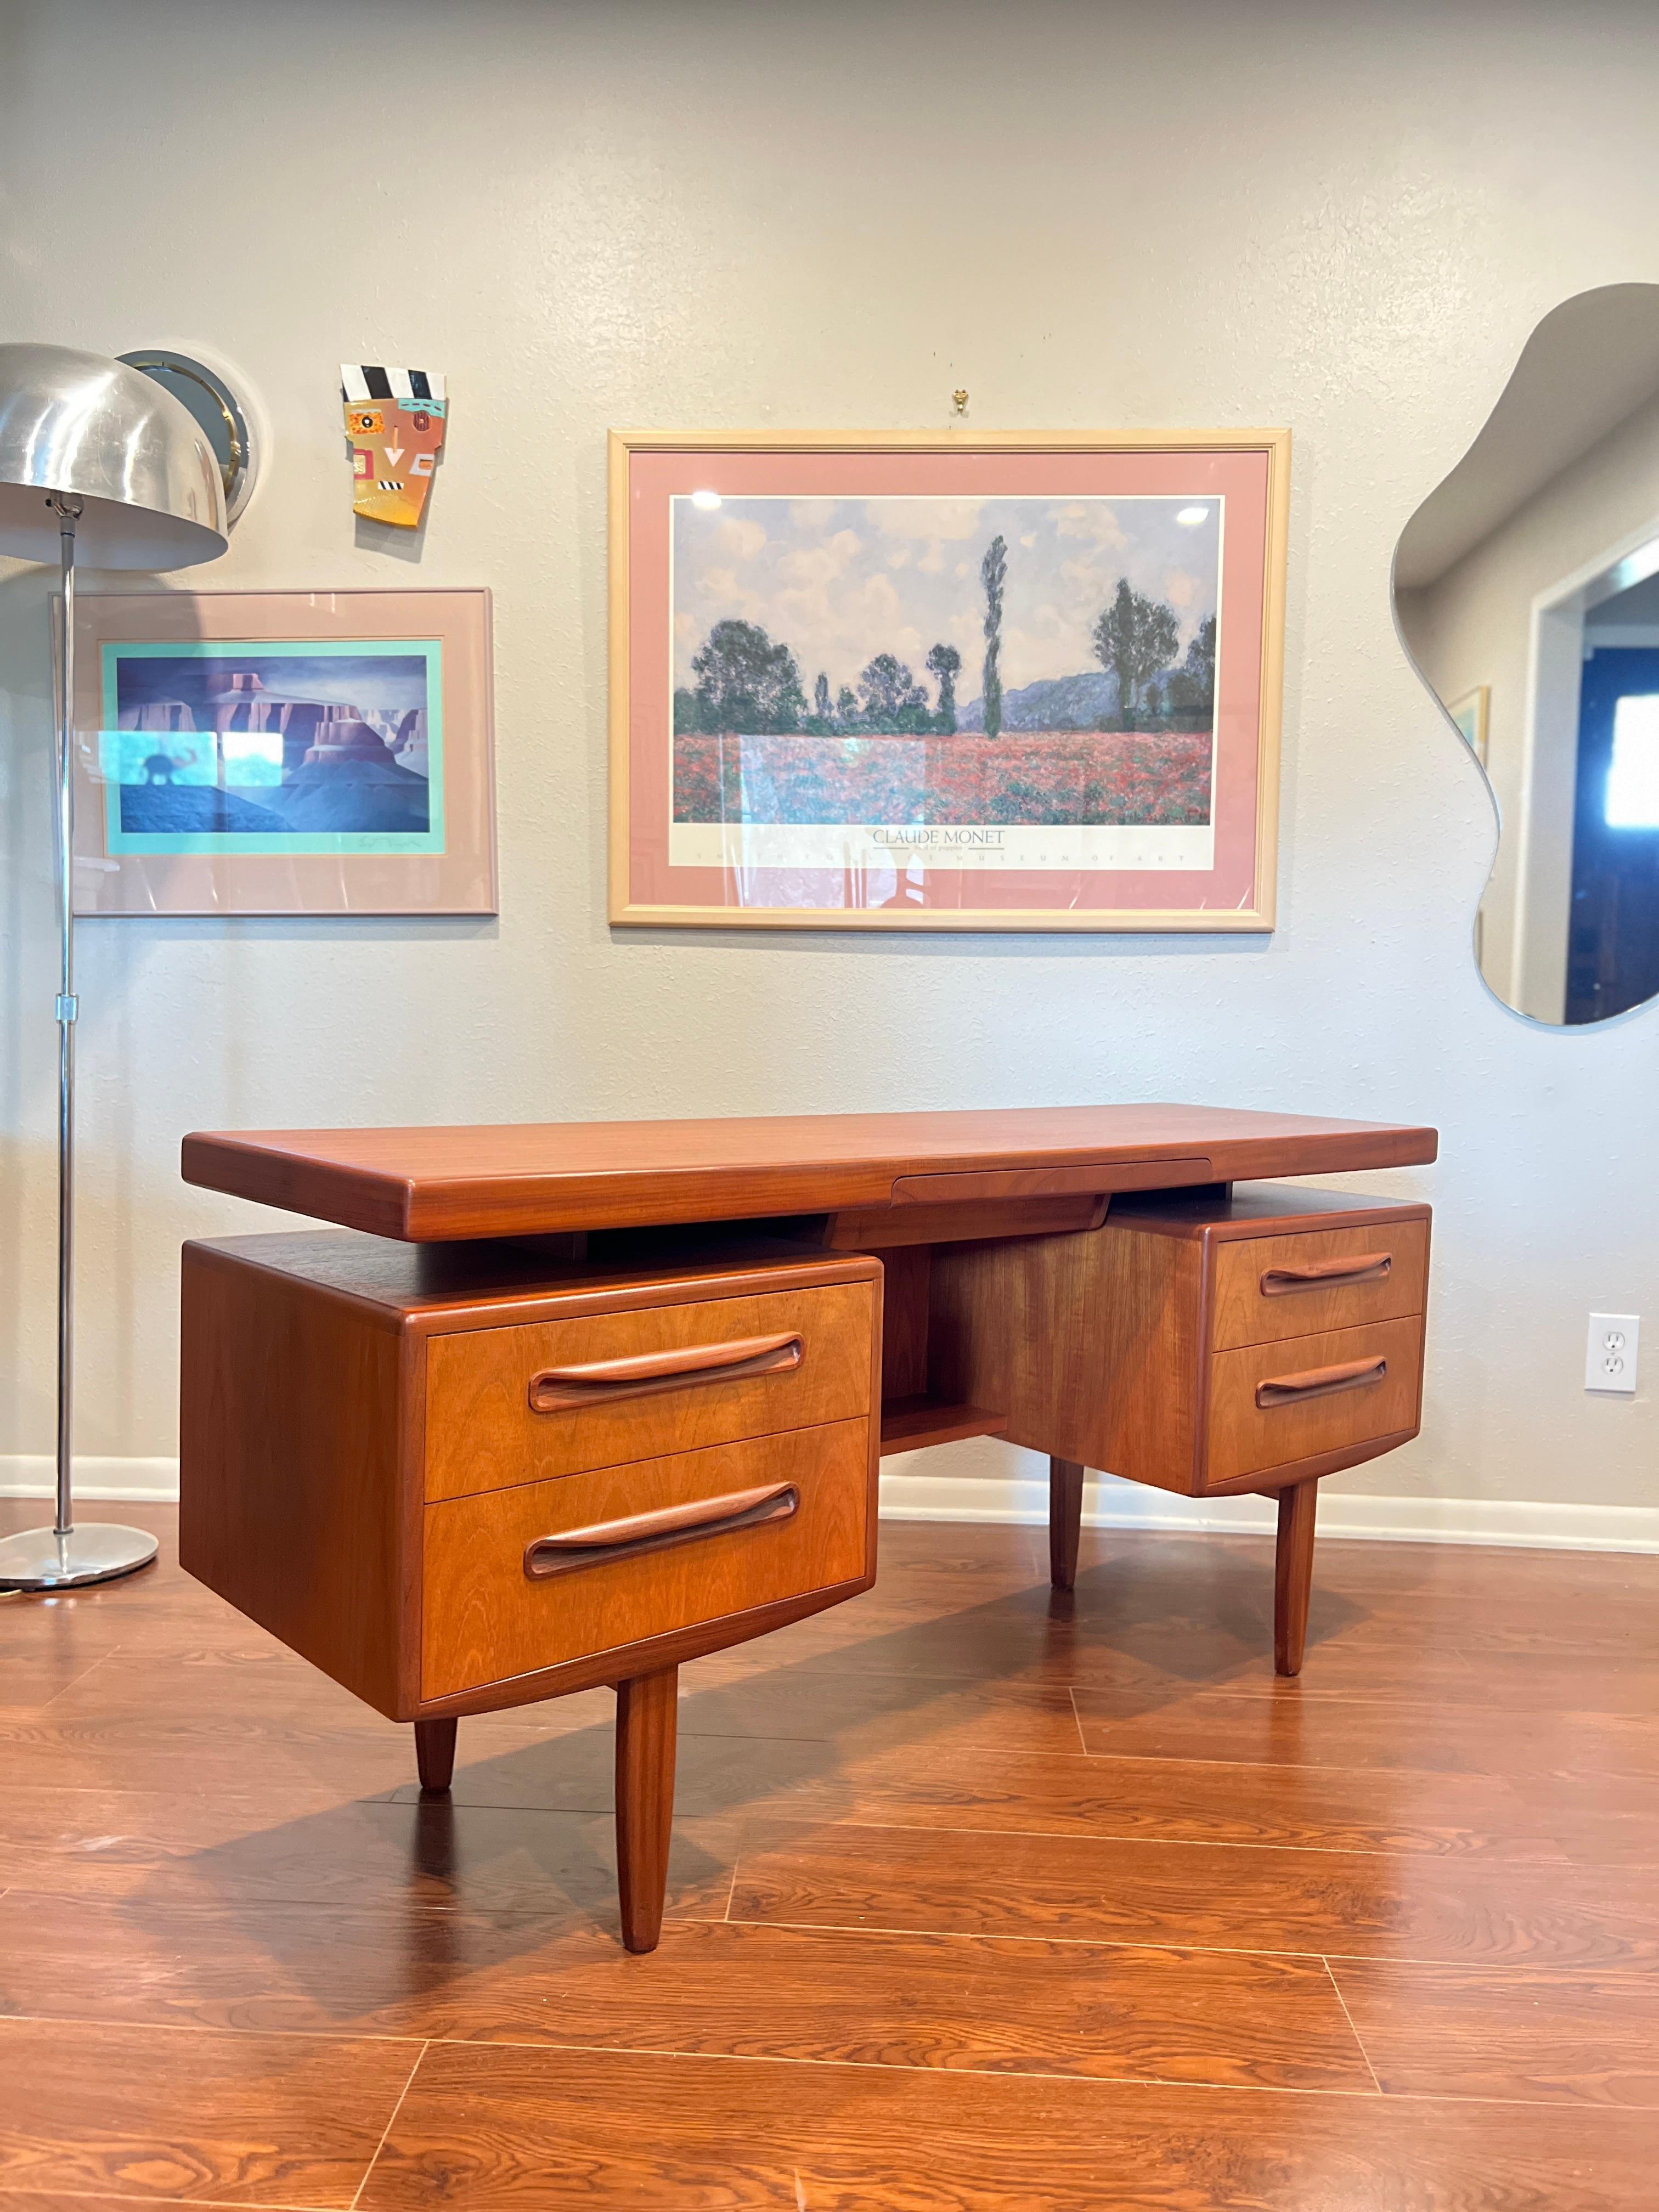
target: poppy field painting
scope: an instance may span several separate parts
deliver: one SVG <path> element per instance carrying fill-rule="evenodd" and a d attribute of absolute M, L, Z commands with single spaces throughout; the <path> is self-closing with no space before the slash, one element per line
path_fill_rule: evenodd
<path fill-rule="evenodd" d="M 753 442 L 618 439 L 612 502 L 626 542 L 613 545 L 614 757 L 627 793 L 612 854 L 629 878 L 612 918 L 939 927 L 1270 927 L 1272 781 L 1285 456 L 1280 433 L 1241 446 L 954 448 L 897 441 L 836 451 Z"/>

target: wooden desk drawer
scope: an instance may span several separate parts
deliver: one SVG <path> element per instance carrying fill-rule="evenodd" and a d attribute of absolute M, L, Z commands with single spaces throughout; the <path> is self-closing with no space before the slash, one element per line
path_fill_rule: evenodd
<path fill-rule="evenodd" d="M 1218 1350 L 1295 1338 L 1422 1313 L 1426 1294 L 1428 1223 L 1421 1218 L 1352 1228 L 1318 1231 L 1221 1243 L 1216 1248 L 1211 1343 Z"/>
<path fill-rule="evenodd" d="M 652 1308 L 572 1319 L 433 1336 L 428 1352 L 425 1495 L 428 1500 L 453 1498 L 868 1414 L 872 1390 L 872 1287 L 865 1282 Z M 643 1372 L 653 1363 L 672 1371 Z"/>
<path fill-rule="evenodd" d="M 866 1576 L 872 1489 L 868 1420 L 861 1419 L 426 1506 L 422 1696 L 434 1699 Z"/>
<path fill-rule="evenodd" d="M 1212 1488 L 1243 1477 L 1416 1428 L 1419 1423 L 1423 1331 L 1421 1316 L 1218 1352 L 1212 1359 L 1206 1486 Z"/>

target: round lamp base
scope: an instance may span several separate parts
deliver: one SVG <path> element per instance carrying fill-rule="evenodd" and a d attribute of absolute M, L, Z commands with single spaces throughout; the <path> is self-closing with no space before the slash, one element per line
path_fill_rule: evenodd
<path fill-rule="evenodd" d="M 149 1532 L 118 1524 L 87 1524 L 61 1534 L 48 1528 L 32 1529 L 0 1539 L 0 1589 L 52 1590 L 92 1584 L 124 1576 L 151 1562 L 158 1553 L 158 1539 Z"/>

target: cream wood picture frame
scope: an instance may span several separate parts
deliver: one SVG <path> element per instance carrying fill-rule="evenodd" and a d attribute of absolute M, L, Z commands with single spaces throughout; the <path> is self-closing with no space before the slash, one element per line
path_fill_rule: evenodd
<path fill-rule="evenodd" d="M 1489 736 L 1491 686 L 1484 684 L 1473 687 L 1448 704 L 1447 710 L 1458 731 L 1483 767 L 1486 766 Z"/>

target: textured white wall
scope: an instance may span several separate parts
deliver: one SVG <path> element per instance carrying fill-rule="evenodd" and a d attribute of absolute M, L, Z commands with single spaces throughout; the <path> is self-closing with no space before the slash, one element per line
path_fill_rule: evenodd
<path fill-rule="evenodd" d="M 1352 1485 L 1473 1498 L 1644 1503 L 1652 1497 L 1653 1407 L 1584 1397 L 1583 1316 L 1592 1305 L 1659 1314 L 1659 1188 L 1651 1171 L 1659 1020 L 1642 1015 L 1584 1036 L 1529 1029 L 1486 994 L 1468 949 L 1493 835 L 1485 789 L 1395 641 L 1387 581 L 1397 531 L 1477 429 L 1533 324 L 1567 294 L 1659 272 L 1658 94 L 1647 7 L 1560 6 L 1121 4 L 614 4 L 15 0 L 0 13 L 0 315 L 7 332 L 106 349 L 193 338 L 244 365 L 276 430 L 269 479 L 212 581 L 246 586 L 488 582 L 496 592 L 502 918 L 495 922 L 106 921 L 85 927 L 82 1444 L 92 1455 L 165 1455 L 173 1448 L 174 1252 L 182 1236 L 280 1223 L 178 1183 L 177 1140 L 191 1126 L 647 1115 L 1170 1097 L 1437 1121 L 1443 1164 L 1393 1181 L 1440 1208 L 1425 1437 Z M 1271 941 L 611 934 L 605 923 L 605 448 L 607 425 L 936 425 L 963 384 L 982 427 L 1291 423 L 1296 430 L 1279 932 Z M 0 1451 L 49 1444 L 52 1050 L 43 583 L 33 574 L 0 586 L 4 866 L 0 897 Z M 355 547 L 334 385 L 342 356 L 428 362 L 450 376 L 454 417 L 420 562 Z"/>

